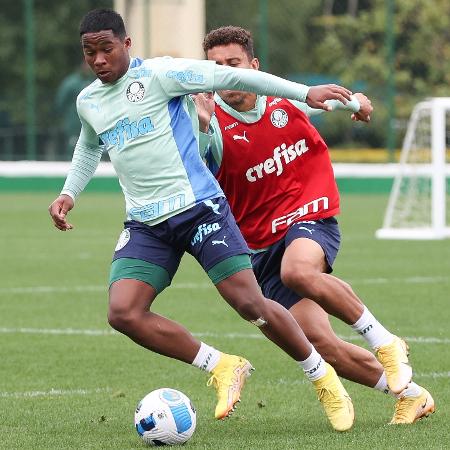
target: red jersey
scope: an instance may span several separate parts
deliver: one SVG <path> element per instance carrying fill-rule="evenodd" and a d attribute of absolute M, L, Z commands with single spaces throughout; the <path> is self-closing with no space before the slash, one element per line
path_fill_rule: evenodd
<path fill-rule="evenodd" d="M 264 248 L 283 238 L 292 222 L 308 220 L 317 220 L 333 216 L 339 213 L 339 195 L 327 147 L 325 143 L 306 115 L 286 99 L 268 97 L 265 112 L 256 123 L 244 123 L 233 117 L 216 105 L 215 112 L 223 138 L 223 155 L 221 165 L 216 176 L 227 198 L 240 229 L 250 248 L 257 249 Z"/>

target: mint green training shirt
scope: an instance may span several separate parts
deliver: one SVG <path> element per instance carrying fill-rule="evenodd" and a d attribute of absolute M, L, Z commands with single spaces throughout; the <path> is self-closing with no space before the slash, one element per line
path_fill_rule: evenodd
<path fill-rule="evenodd" d="M 74 153 L 71 168 L 61 193 L 74 198 L 82 191 L 95 172 L 103 151 L 107 151 L 116 172 L 125 197 L 127 218 L 153 225 L 161 222 L 203 201 L 224 195 L 218 184 L 199 155 L 199 137 L 197 113 L 192 99 L 187 94 L 225 89 L 242 90 L 263 94 L 287 97 L 302 101 L 306 99 L 308 87 L 261 72 L 216 65 L 214 61 L 205 61 L 163 57 L 144 60 L 132 58 L 128 72 L 115 82 L 102 84 L 98 79 L 82 91 L 77 98 L 77 109 L 82 128 Z"/>

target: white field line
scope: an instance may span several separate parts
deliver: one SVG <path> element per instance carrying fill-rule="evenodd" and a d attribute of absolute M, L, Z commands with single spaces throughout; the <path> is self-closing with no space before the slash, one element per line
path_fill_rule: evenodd
<path fill-rule="evenodd" d="M 82 396 L 97 394 L 111 393 L 112 389 L 107 387 L 106 388 L 84 389 L 72 389 L 74 390 L 56 389 L 52 388 L 46 391 L 21 391 L 12 392 L 0 391 L 0 398 L 10 398 L 17 399 L 51 397 Z M 435 372 L 415 373 L 414 375 L 415 379 L 419 378 L 444 379 L 450 378 L 450 371 L 445 372 Z M 288 380 L 282 378 L 270 381 L 270 385 L 289 385 L 306 384 L 310 382 L 304 378 L 300 378 L 296 380 Z"/>
<path fill-rule="evenodd" d="M 270 380 L 270 385 L 284 386 L 289 386 L 309 384 L 310 383 L 305 377 L 301 377 L 295 380 L 289 379 L 281 378 L 274 380 Z M 414 380 L 427 378 L 428 379 L 445 379 L 450 378 L 450 371 L 445 372 L 435 372 L 413 373 Z"/>
<path fill-rule="evenodd" d="M 14 392 L 0 392 L 0 398 L 23 398 L 46 397 L 70 396 L 79 395 L 90 395 L 100 393 L 104 393 L 111 392 L 110 388 L 81 389 L 66 390 L 62 389 L 55 389 L 53 388 L 47 391 L 36 391 Z"/>
<path fill-rule="evenodd" d="M 29 294 L 65 293 L 76 292 L 107 292 L 107 284 L 103 285 L 65 286 L 40 286 L 0 288 L 0 295 Z M 204 282 L 206 283 L 178 283 L 171 286 L 170 289 L 214 289 L 214 285 L 211 283 Z"/>
<path fill-rule="evenodd" d="M 64 335 L 69 336 L 73 335 L 84 336 L 118 336 L 121 334 L 111 329 L 84 329 L 62 328 L 53 329 L 43 328 L 34 328 L 20 327 L 16 328 L 0 327 L 0 334 L 29 334 L 52 335 Z M 261 333 L 227 333 L 205 332 L 191 333 L 198 338 L 214 338 L 237 339 L 266 339 Z M 450 344 L 450 338 L 425 337 L 415 336 L 413 337 L 403 337 L 408 342 L 422 344 Z M 362 341 L 361 337 L 357 335 L 342 336 L 338 336 L 345 341 Z"/>
<path fill-rule="evenodd" d="M 195 336 L 199 338 L 207 337 L 214 338 L 241 339 L 266 339 L 262 334 L 230 333 L 223 333 L 225 334 L 204 332 L 205 333 L 191 333 Z M 403 337 L 408 343 L 431 344 L 450 344 L 450 338 L 423 337 L 419 337 Z M 357 335 L 351 335 L 347 336 L 337 335 L 342 339 L 346 341 L 363 341 L 363 338 Z"/>
<path fill-rule="evenodd" d="M 108 287 L 104 285 L 52 286 L 9 287 L 4 287 L 0 288 L 0 295 L 29 294 L 67 293 L 74 292 L 106 292 Z M 368 278 L 349 280 L 345 280 L 352 284 L 385 284 L 389 283 L 412 284 L 427 284 L 446 283 L 450 282 L 450 276 L 444 276 L 432 277 L 414 276 L 416 277 L 394 278 Z M 207 282 L 198 283 L 190 282 L 184 283 L 176 283 L 169 287 L 169 289 L 214 289 L 214 284 Z"/>
<path fill-rule="evenodd" d="M 364 279 L 344 280 L 351 284 L 380 284 L 395 283 L 399 284 L 403 283 L 408 284 L 426 284 L 445 283 L 450 282 L 450 277 L 448 276 L 425 277 L 421 276 L 414 276 L 416 277 L 394 278 L 370 278 Z"/>
<path fill-rule="evenodd" d="M 440 372 L 420 373 L 414 373 L 414 377 L 427 378 L 437 379 L 440 378 L 450 378 L 450 371 L 446 371 L 448 372 Z"/>
<path fill-rule="evenodd" d="M 80 329 L 64 328 L 60 329 L 32 328 L 22 327 L 16 328 L 12 328 L 0 327 L 0 333 L 5 334 L 30 334 L 53 335 L 64 335 L 68 336 L 72 335 L 83 336 L 100 336 L 119 335 L 121 334 L 112 329 Z"/>

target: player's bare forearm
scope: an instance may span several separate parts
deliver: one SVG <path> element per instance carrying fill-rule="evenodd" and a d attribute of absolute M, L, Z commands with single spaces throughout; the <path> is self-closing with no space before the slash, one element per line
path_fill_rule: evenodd
<path fill-rule="evenodd" d="M 324 102 L 327 100 L 338 100 L 344 104 L 351 100 L 352 92 L 346 88 L 338 85 L 332 84 L 324 85 L 313 86 L 309 88 L 306 100 L 306 102 L 310 107 L 330 111 L 331 107 Z"/>

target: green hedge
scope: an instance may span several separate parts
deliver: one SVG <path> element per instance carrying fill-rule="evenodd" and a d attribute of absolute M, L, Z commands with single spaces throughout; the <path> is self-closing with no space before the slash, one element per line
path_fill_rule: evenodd
<path fill-rule="evenodd" d="M 49 192 L 53 191 L 56 193 L 60 191 L 64 182 L 64 178 L 60 177 L 0 177 L 0 191 L 15 192 Z M 337 182 L 342 193 L 389 193 L 392 185 L 392 178 L 338 178 Z M 100 177 L 96 177 L 91 180 L 86 189 L 86 192 L 120 192 L 120 187 L 117 178 Z"/>

